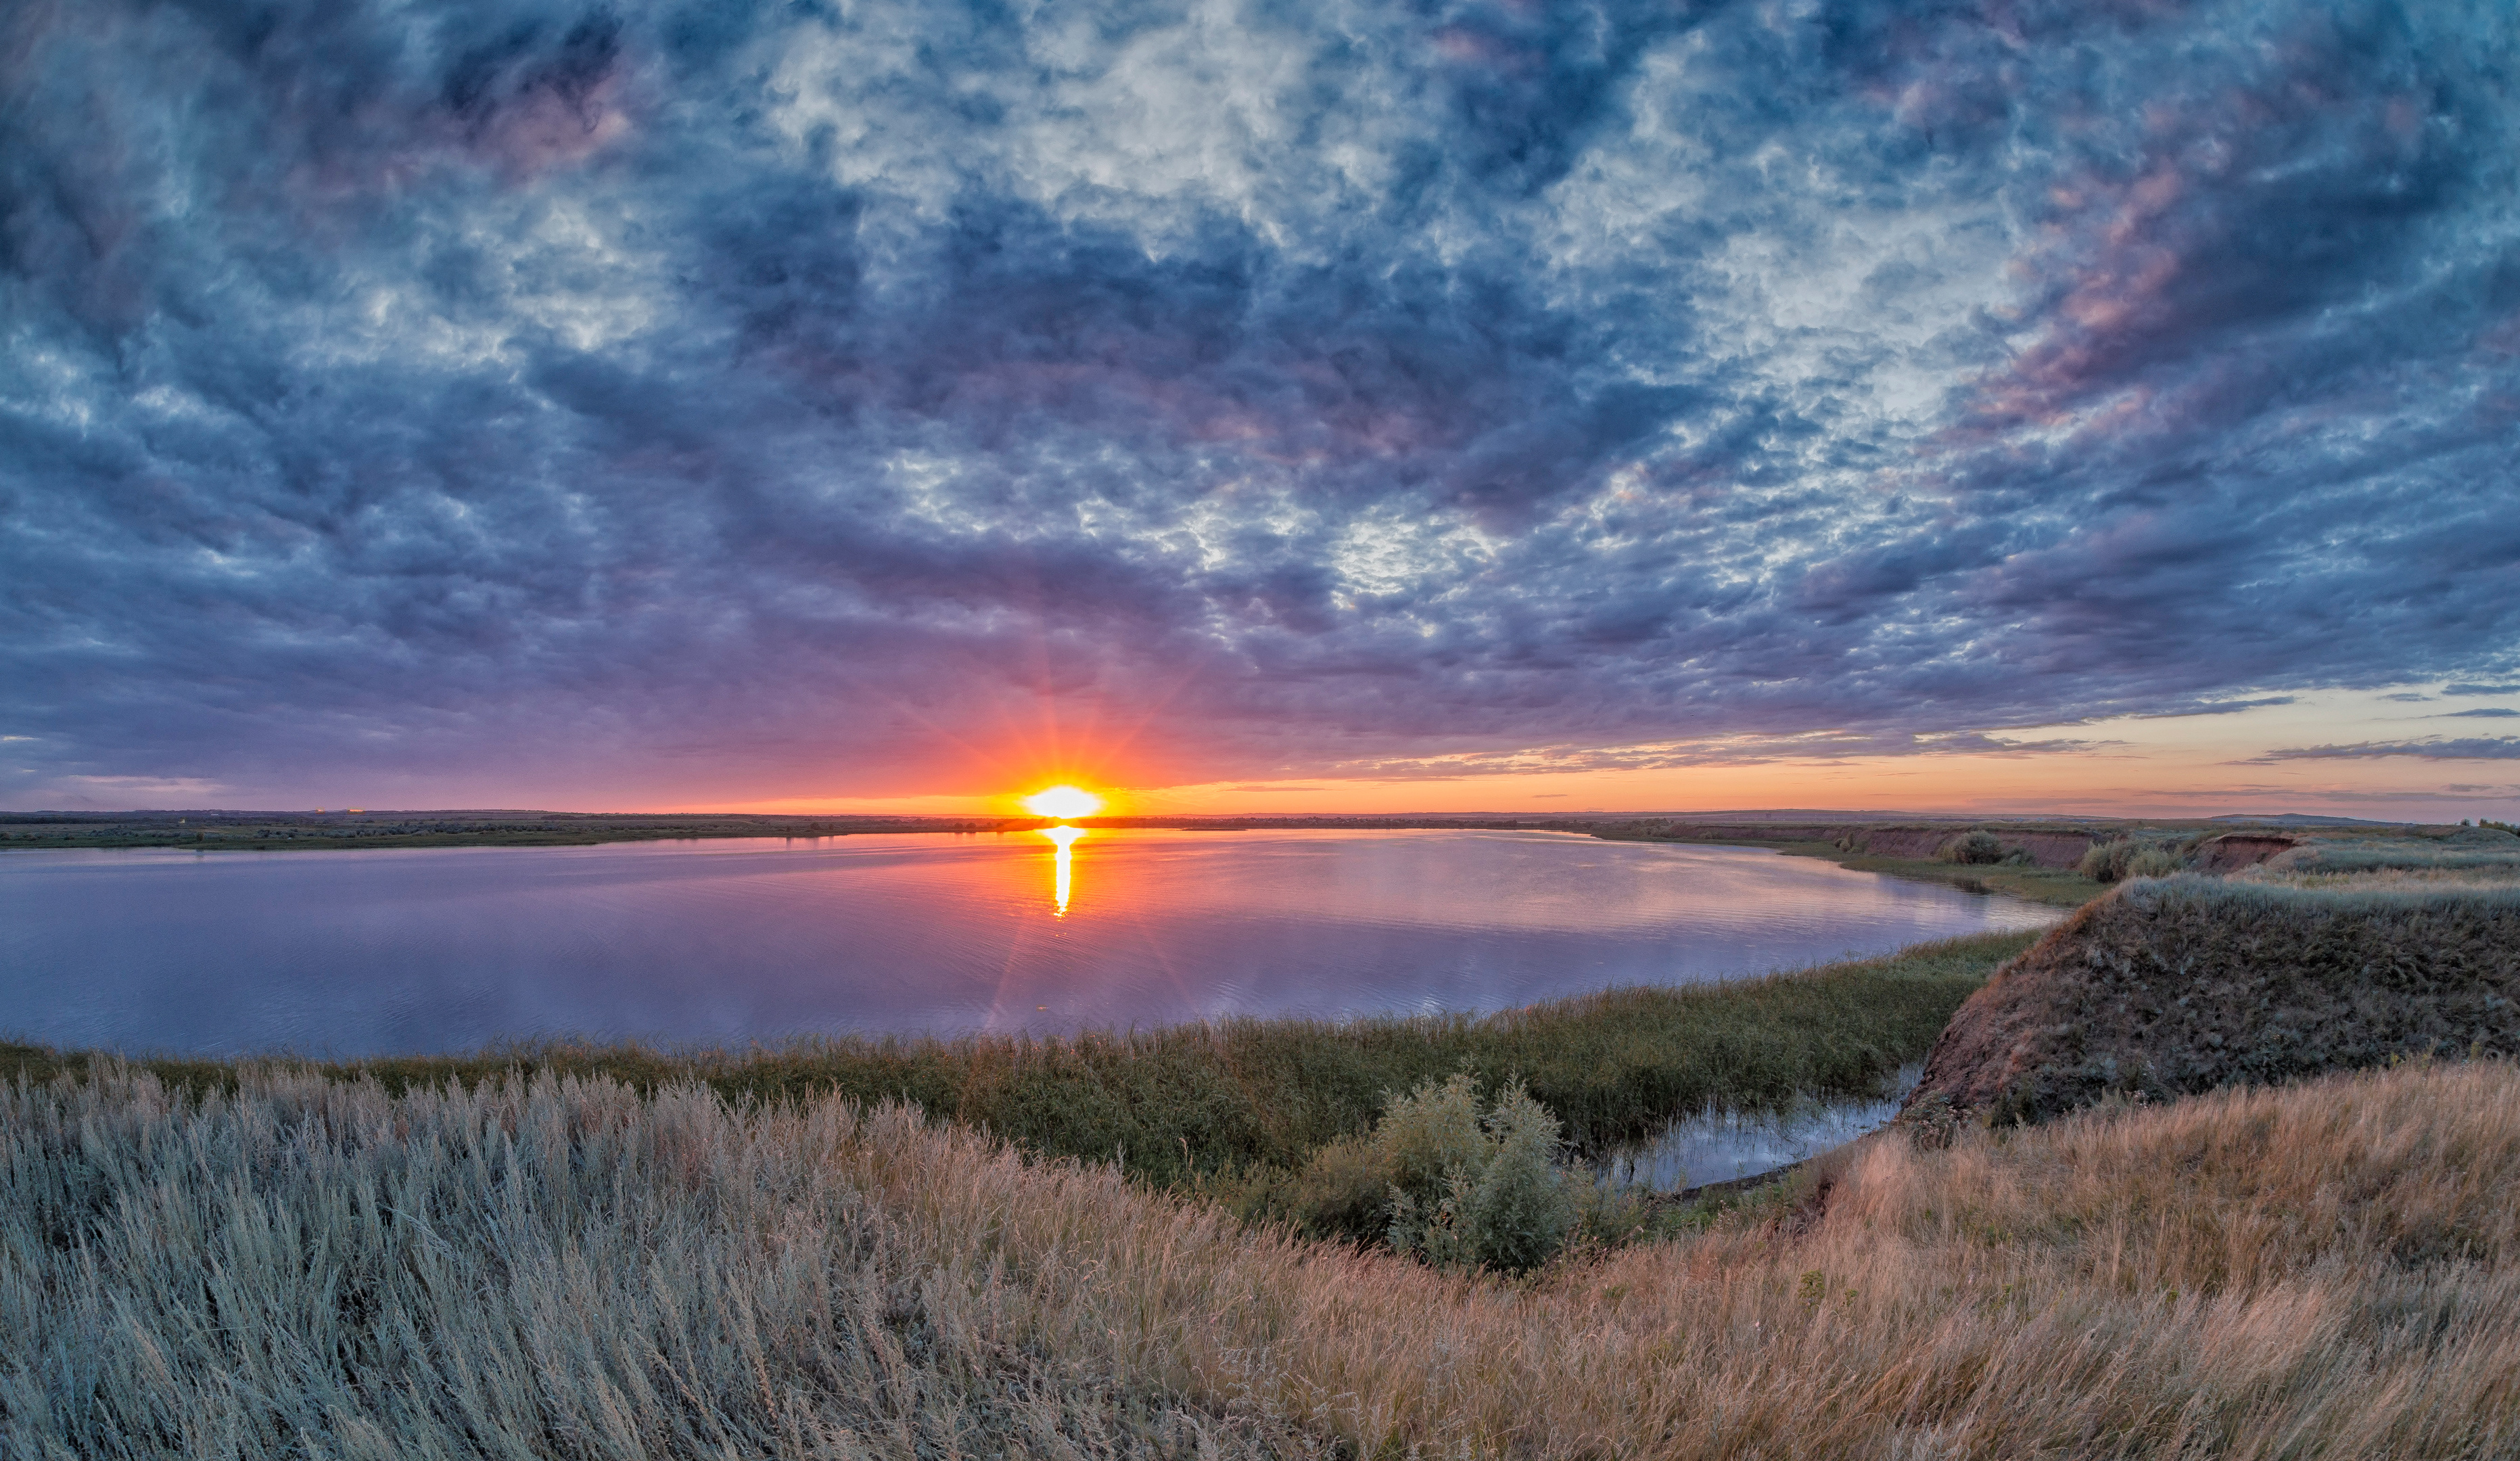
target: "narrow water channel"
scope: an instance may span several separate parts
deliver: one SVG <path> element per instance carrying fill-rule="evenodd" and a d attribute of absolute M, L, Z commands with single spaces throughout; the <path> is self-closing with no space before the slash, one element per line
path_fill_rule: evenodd
<path fill-rule="evenodd" d="M 1603 1166 L 1603 1180 L 1616 1185 L 1638 1185 L 1658 1192 L 1673 1192 L 1755 1176 L 1787 1167 L 1888 1125 L 1922 1073 L 1920 1063 L 1904 1067 L 1878 1098 L 1828 1102 L 1808 1099 L 1780 1112 L 1745 1113 L 1713 1109 L 1675 1120 L 1658 1135 L 1613 1153 Z"/>

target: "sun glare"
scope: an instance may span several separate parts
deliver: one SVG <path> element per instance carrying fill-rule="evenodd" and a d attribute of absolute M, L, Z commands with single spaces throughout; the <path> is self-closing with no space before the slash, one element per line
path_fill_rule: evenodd
<path fill-rule="evenodd" d="M 1055 889 L 1056 916 L 1063 918 L 1068 910 L 1072 889 L 1072 845 L 1089 834 L 1083 829 L 1063 825 L 1038 830 L 1038 834 L 1058 845 L 1055 859 Z"/>
<path fill-rule="evenodd" d="M 1024 799 L 1024 805 L 1036 815 L 1061 819 L 1087 816 L 1100 809 L 1102 804 L 1102 799 L 1075 787 L 1061 785 L 1031 795 Z"/>

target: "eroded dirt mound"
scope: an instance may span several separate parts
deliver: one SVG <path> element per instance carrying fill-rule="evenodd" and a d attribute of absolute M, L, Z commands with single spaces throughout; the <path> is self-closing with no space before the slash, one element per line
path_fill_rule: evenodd
<path fill-rule="evenodd" d="M 2191 861 L 2194 870 L 2209 873 L 2223 873 L 2260 864 L 2290 850 L 2297 845 L 2295 839 L 2274 835 L 2234 833 L 2212 839 L 2199 845 Z"/>
<path fill-rule="evenodd" d="M 2417 1054 L 2515 1054 L 2520 1046 L 2520 896 L 2511 890 L 2341 893 L 2180 877 L 2132 883 L 2087 906 L 2003 969 L 1964 1004 L 1941 1035 L 1907 1109 L 1912 1115 L 1950 1109 L 2004 1121 L 2046 1119 L 2116 1091 L 2167 1098 L 2229 1084 L 2272 1082 Z"/>

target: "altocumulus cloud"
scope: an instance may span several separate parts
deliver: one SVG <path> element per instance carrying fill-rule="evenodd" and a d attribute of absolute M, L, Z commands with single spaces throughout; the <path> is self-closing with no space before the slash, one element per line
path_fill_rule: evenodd
<path fill-rule="evenodd" d="M 33 0 L 0 20 L 0 665 L 1 797 L 73 784 L 282 787 L 328 770 L 459 782 L 490 765 L 591 791 L 909 790 L 940 785 L 1047 694 L 1148 779 L 1221 780 L 1409 761 L 1681 762 L 1761 744 L 1949 749 L 2011 726 L 2206 708 L 2236 694 L 2508 675 L 2520 614 L 2520 310 L 2512 16 L 2506 5 L 1995 4 L 1191 5 L 303 4 Z"/>

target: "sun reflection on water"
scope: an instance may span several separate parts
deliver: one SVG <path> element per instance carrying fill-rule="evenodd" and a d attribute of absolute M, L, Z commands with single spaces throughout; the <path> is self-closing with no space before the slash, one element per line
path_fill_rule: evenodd
<path fill-rule="evenodd" d="M 1070 902 L 1072 880 L 1072 844 L 1088 835 L 1085 830 L 1064 824 L 1039 830 L 1039 834 L 1057 845 L 1055 883 L 1056 916 L 1063 917 Z"/>

